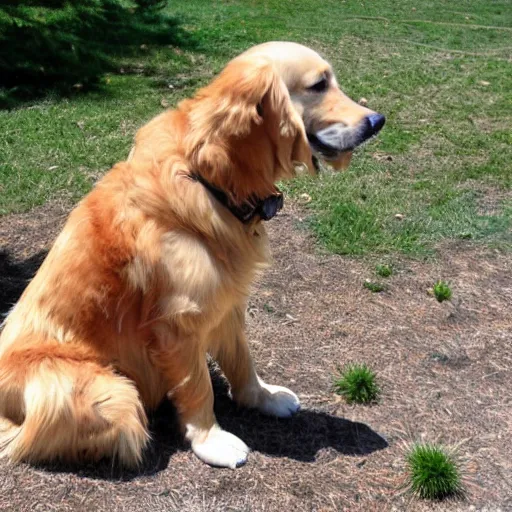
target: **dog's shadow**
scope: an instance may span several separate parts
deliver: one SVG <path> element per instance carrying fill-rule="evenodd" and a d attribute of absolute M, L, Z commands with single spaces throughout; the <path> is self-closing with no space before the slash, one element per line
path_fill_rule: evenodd
<path fill-rule="evenodd" d="M 331 449 L 348 456 L 362 456 L 385 448 L 389 445 L 384 438 L 365 424 L 354 422 L 319 411 L 305 409 L 290 419 L 280 419 L 264 416 L 256 411 L 239 407 L 229 398 L 227 381 L 213 368 L 211 372 L 215 396 L 215 412 L 220 425 L 225 429 L 241 438 L 253 451 L 274 457 L 284 457 L 303 462 L 314 462 L 319 451 L 325 448 Z M 121 480 L 127 481 L 145 475 L 153 475 L 168 468 L 172 455 L 180 451 L 189 450 L 180 432 L 176 410 L 169 401 L 165 401 L 150 418 L 150 427 L 152 440 L 145 454 L 143 463 L 138 470 L 125 470 L 107 461 L 92 465 L 71 466 L 67 465 L 43 465 L 44 469 L 56 472 L 71 472 L 94 479 Z"/>
<path fill-rule="evenodd" d="M 20 297 L 28 283 L 42 263 L 47 254 L 46 250 L 40 252 L 24 260 L 15 261 L 11 254 L 6 249 L 0 248 L 0 322 Z"/>
<path fill-rule="evenodd" d="M 221 376 L 215 373 L 211 376 L 214 383 L 217 419 L 222 427 L 241 438 L 252 450 L 271 456 L 288 458 L 303 462 L 314 462 L 319 451 L 324 448 L 331 448 L 342 454 L 354 456 L 369 454 L 388 446 L 386 440 L 366 425 L 331 415 L 326 412 L 304 409 L 291 418 L 281 419 L 265 416 L 256 411 L 238 407 L 229 397 L 227 384 Z"/>

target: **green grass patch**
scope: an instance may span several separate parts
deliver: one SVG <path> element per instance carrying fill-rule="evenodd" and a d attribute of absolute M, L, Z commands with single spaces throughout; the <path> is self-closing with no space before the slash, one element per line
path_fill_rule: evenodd
<path fill-rule="evenodd" d="M 340 371 L 340 375 L 335 379 L 334 386 L 336 393 L 344 397 L 348 403 L 353 403 L 366 404 L 374 402 L 378 399 L 380 392 L 375 373 L 365 364 L 350 364 Z"/>
<path fill-rule="evenodd" d="M 452 292 L 451 288 L 447 282 L 439 280 L 433 285 L 433 292 L 436 299 L 440 303 L 447 300 L 450 300 L 452 296 Z"/>
<path fill-rule="evenodd" d="M 453 176 L 430 176 L 427 180 L 424 172 L 417 182 L 398 165 L 387 172 L 365 155 L 361 155 L 361 160 L 355 162 L 352 168 L 342 174 L 326 174 L 315 180 L 306 176 L 284 186 L 293 197 L 307 192 L 313 199 L 307 206 L 311 213 L 309 223 L 319 240 L 331 251 L 347 255 L 385 254 L 399 252 L 414 256 L 429 255 L 438 242 L 446 238 L 467 238 L 488 243 L 499 240 L 510 246 L 510 230 L 512 226 L 512 217 L 505 201 L 495 200 L 498 208 L 490 213 L 481 208 L 482 201 L 496 193 L 499 198 L 499 186 L 490 189 L 481 182 L 464 182 L 452 180 Z"/>
<path fill-rule="evenodd" d="M 442 447 L 429 444 L 419 444 L 412 447 L 407 456 L 407 461 L 409 477 L 409 483 L 411 491 L 421 499 L 434 500 L 440 500 L 452 496 L 456 496 L 462 493 L 462 485 L 461 478 L 458 467 L 453 459 Z"/>
<path fill-rule="evenodd" d="M 365 288 L 374 293 L 379 293 L 385 290 L 387 288 L 384 284 L 367 280 L 363 283 L 364 288 Z"/>
<path fill-rule="evenodd" d="M 510 129 L 510 103 L 512 99 L 509 55 L 512 15 L 506 0 L 477 0 L 456 9 L 440 0 L 425 2 L 383 0 L 377 3 L 325 1 L 313 5 L 305 0 L 293 2 L 270 0 L 264 2 L 192 0 L 170 3 L 158 14 L 160 22 L 152 29 L 140 19 L 132 28 L 133 38 L 125 30 L 112 46 L 106 38 L 97 39 L 109 62 L 93 89 L 60 90 L 38 99 L 27 99 L 12 110 L 0 110 L 0 214 L 23 211 L 62 195 L 77 201 L 110 166 L 127 155 L 136 129 L 167 106 L 172 106 L 212 78 L 230 58 L 254 44 L 269 40 L 293 40 L 312 46 L 332 62 L 343 90 L 355 99 L 366 97 L 370 107 L 387 115 L 387 123 L 379 137 L 357 152 L 349 171 L 338 174 L 326 173 L 317 180 L 301 178 L 284 186 L 291 195 L 310 194 L 310 225 L 321 243 L 334 252 L 351 255 L 402 253 L 414 256 L 430 255 L 439 241 L 449 238 L 467 239 L 505 249 L 512 247 L 512 210 L 510 204 L 512 145 Z M 173 31 L 167 40 L 161 32 L 167 21 Z M 493 209 L 484 208 L 492 199 Z"/>
<path fill-rule="evenodd" d="M 393 273 L 393 269 L 391 265 L 387 264 L 377 264 L 375 268 L 376 274 L 381 277 L 386 278 L 390 277 Z"/>

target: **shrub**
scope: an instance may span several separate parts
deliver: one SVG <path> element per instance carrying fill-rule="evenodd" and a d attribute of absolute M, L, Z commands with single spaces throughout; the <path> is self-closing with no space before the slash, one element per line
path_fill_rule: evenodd
<path fill-rule="evenodd" d="M 166 3 L 149 0 L 16 0 L 7 5 L 0 4 L 0 89 L 4 102 L 9 98 L 29 98 L 50 89 L 60 92 L 84 89 L 97 85 L 104 73 L 116 69 L 115 57 L 132 55 L 139 52 L 141 44 L 175 44 L 180 38 L 176 20 L 156 12 L 156 8 Z"/>
<path fill-rule="evenodd" d="M 392 268 L 390 265 L 386 264 L 379 264 L 377 265 L 376 266 L 376 273 L 381 277 L 382 277 L 386 278 L 391 276 L 393 272 Z"/>
<path fill-rule="evenodd" d="M 363 284 L 364 287 L 374 293 L 378 293 L 384 291 L 386 288 L 383 284 L 366 280 Z"/>
<path fill-rule="evenodd" d="M 365 364 L 353 364 L 347 366 L 340 374 L 340 376 L 335 380 L 334 387 L 336 392 L 344 397 L 350 403 L 369 403 L 377 400 L 380 391 L 376 381 L 375 373 Z"/>
<path fill-rule="evenodd" d="M 434 295 L 438 302 L 442 302 L 446 300 L 450 300 L 452 296 L 452 292 L 449 284 L 441 280 L 439 280 L 434 284 L 433 289 Z"/>
<path fill-rule="evenodd" d="M 413 447 L 407 455 L 407 460 L 409 475 L 409 482 L 412 492 L 422 499 L 434 499 L 438 500 L 461 493 L 462 491 L 461 480 L 457 466 L 454 461 L 446 452 L 443 448 L 429 444 L 418 444 Z"/>

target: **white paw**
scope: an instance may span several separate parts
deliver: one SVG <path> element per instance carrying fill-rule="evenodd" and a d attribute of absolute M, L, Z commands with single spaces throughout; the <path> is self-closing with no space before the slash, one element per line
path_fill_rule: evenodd
<path fill-rule="evenodd" d="M 209 432 L 205 440 L 201 442 L 192 441 L 192 449 L 196 456 L 204 462 L 213 466 L 226 467 L 233 469 L 244 464 L 247 460 L 248 454 L 250 450 L 244 442 L 234 435 L 222 429 L 216 425 Z"/>
<path fill-rule="evenodd" d="M 290 390 L 285 387 L 267 384 L 260 380 L 261 390 L 261 394 L 257 408 L 261 412 L 268 415 L 280 417 L 282 418 L 291 416 L 300 410 L 300 402 L 297 396 Z"/>

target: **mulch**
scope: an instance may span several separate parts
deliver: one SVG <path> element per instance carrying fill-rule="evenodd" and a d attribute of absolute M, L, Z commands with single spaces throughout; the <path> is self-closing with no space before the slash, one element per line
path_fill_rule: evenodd
<path fill-rule="evenodd" d="M 510 255 L 471 243 L 446 243 L 438 248 L 438 257 L 427 261 L 393 258 L 395 274 L 387 280 L 386 292 L 373 293 L 363 287 L 365 278 L 376 279 L 371 261 L 324 254 L 305 227 L 305 212 L 289 202 L 282 213 L 268 224 L 274 257 L 273 265 L 256 285 L 248 307 L 248 334 L 256 363 L 264 380 L 292 388 L 300 396 L 304 409 L 291 420 L 277 420 L 235 406 L 228 397 L 226 382 L 212 365 L 217 417 L 221 425 L 241 438 L 253 449 L 248 463 L 238 470 L 216 469 L 200 463 L 183 443 L 177 429 L 175 412 L 171 403 L 164 403 L 151 419 L 153 441 L 142 468 L 137 473 L 122 471 L 107 462 L 84 467 L 9 465 L 0 461 L 0 510 L 117 511 L 273 511 L 296 510 L 306 511 L 477 510 L 512 510 L 512 444 L 510 440 L 512 412 L 512 387 L 510 383 L 512 363 L 512 259 Z M 5 313 L 17 299 L 42 260 L 63 223 L 68 209 L 66 205 L 50 204 L 27 213 L 0 217 L 0 311 Z M 457 458 L 464 475 L 466 498 L 438 503 L 422 502 L 411 496 L 406 489 L 404 454 L 411 442 L 437 441 L 456 448 Z M 339 367 L 349 362 L 365 362 L 375 370 L 383 392 L 379 403 L 371 406 L 348 405 L 332 391 L 332 380 Z M 455 295 L 451 301 L 440 304 L 427 292 L 438 278 L 450 281 Z"/>

